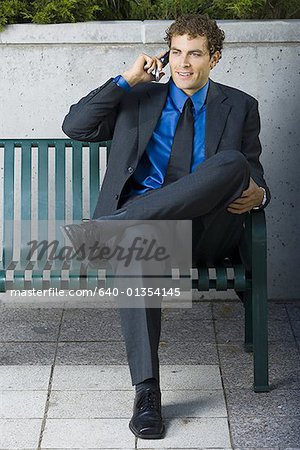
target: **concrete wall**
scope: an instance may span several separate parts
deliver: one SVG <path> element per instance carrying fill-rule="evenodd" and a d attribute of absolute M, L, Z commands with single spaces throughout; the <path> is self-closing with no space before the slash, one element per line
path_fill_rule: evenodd
<path fill-rule="evenodd" d="M 103 83 L 110 77 L 121 73 L 131 65 L 140 52 L 156 54 L 166 48 L 163 38 L 165 28 L 171 23 L 167 21 L 132 21 L 128 22 L 94 22 L 73 24 L 41 25 L 26 24 L 9 26 L 0 35 L 0 71 L 1 87 L 0 110 L 0 138 L 43 138 L 64 137 L 61 128 L 61 123 L 71 104 L 76 102 L 83 96 Z M 300 298 L 300 287 L 299 178 L 300 160 L 299 105 L 300 101 L 299 76 L 299 20 L 281 21 L 220 21 L 219 25 L 226 32 L 226 42 L 222 59 L 210 75 L 212 79 L 241 89 L 256 97 L 259 101 L 262 126 L 261 139 L 263 146 L 262 160 L 273 198 L 267 210 L 269 246 L 269 297 L 273 299 L 289 299 Z M 168 81 L 168 75 L 161 82 Z"/>

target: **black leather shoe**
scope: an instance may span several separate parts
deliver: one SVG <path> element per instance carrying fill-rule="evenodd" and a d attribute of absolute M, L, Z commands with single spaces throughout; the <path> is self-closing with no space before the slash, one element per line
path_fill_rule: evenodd
<path fill-rule="evenodd" d="M 133 410 L 133 415 L 128 426 L 135 436 L 144 439 L 159 439 L 163 437 L 165 429 L 161 413 L 161 394 L 159 390 L 155 390 L 150 388 L 147 388 L 136 395 Z"/>

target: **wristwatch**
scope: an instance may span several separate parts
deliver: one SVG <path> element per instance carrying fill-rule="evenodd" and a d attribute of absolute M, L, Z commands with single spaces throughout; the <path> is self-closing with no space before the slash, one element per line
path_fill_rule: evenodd
<path fill-rule="evenodd" d="M 266 202 L 267 198 L 266 194 L 266 190 L 262 187 L 259 188 L 262 189 L 264 193 L 263 199 L 261 205 L 254 207 L 251 209 L 257 210 L 262 209 L 264 206 Z"/>

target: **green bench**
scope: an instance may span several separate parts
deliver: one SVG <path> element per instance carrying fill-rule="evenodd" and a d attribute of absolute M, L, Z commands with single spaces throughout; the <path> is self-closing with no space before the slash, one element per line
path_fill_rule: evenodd
<path fill-rule="evenodd" d="M 62 139 L 49 140 L 43 139 L 36 140 L 30 139 L 15 140 L 5 139 L 0 142 L 0 148 L 4 170 L 1 188 L 2 198 L 1 202 L 3 237 L 0 241 L 1 248 L 0 285 L 0 293 L 12 289 L 75 289 L 105 285 L 107 273 L 93 270 L 81 273 L 80 262 L 50 261 L 46 252 L 41 260 L 28 259 L 28 243 L 34 235 L 40 239 L 51 239 L 59 232 L 55 228 L 49 231 L 47 223 L 69 219 L 67 223 L 78 221 L 91 216 L 97 201 L 99 189 L 105 172 L 107 158 L 109 154 L 110 142 L 94 143 L 86 143 Z M 224 260 L 223 264 L 214 268 L 202 266 L 195 268 L 197 275 L 192 281 L 193 288 L 201 291 L 234 289 L 243 303 L 245 311 L 245 352 L 253 352 L 254 374 L 254 392 L 265 392 L 269 391 L 268 373 L 267 287 L 267 272 L 266 231 L 265 214 L 262 209 L 247 214 L 245 239 L 241 243 L 240 248 L 245 264 L 241 260 L 238 249 L 234 258 Z"/>

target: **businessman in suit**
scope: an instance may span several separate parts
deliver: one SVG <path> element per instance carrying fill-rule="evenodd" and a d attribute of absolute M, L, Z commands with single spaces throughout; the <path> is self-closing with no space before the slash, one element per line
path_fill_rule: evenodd
<path fill-rule="evenodd" d="M 87 227 L 92 225 L 97 231 L 98 219 L 126 220 L 141 219 L 191 219 L 193 226 L 193 261 L 211 264 L 231 255 L 241 239 L 245 214 L 252 209 L 265 207 L 270 202 L 270 192 L 264 179 L 264 172 L 260 162 L 261 146 L 259 138 L 260 124 L 257 100 L 248 94 L 210 79 L 210 72 L 220 60 L 225 36 L 214 20 L 202 15 L 185 15 L 178 18 L 166 31 L 171 77 L 168 83 L 154 83 L 153 71 L 158 67 L 161 79 L 164 75 L 160 58 L 165 52 L 155 57 L 142 53 L 132 66 L 122 74 L 110 79 L 71 107 L 63 122 L 63 130 L 71 139 L 94 142 L 112 140 L 106 173 L 92 220 L 73 229 L 73 244 L 78 245 L 86 241 Z M 147 297 L 142 308 L 120 308 L 121 321 L 132 381 L 136 388 L 133 415 L 129 425 L 132 432 L 138 437 L 148 439 L 163 438 L 164 426 L 161 410 L 158 351 L 161 321 L 161 307 L 147 308 Z"/>

